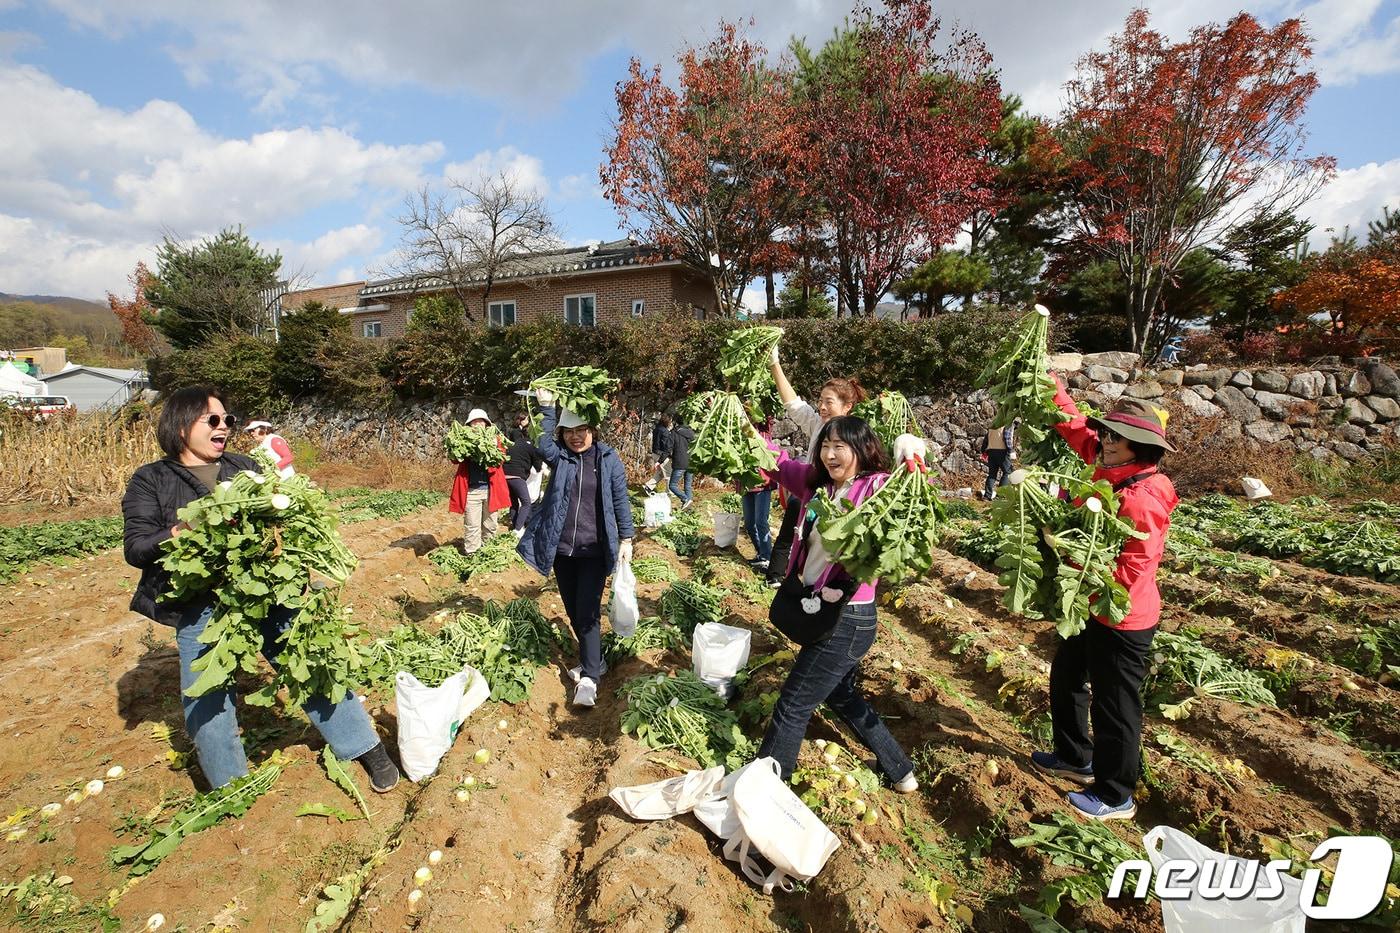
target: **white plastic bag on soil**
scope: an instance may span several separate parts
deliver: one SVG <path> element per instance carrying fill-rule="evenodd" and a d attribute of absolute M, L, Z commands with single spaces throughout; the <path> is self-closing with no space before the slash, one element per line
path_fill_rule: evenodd
<path fill-rule="evenodd" d="M 461 725 L 490 696 L 490 688 L 483 676 L 472 667 L 467 666 L 437 687 L 427 688 L 411 673 L 399 671 L 394 679 L 399 753 L 404 772 L 416 784 L 434 773 L 441 759 L 451 746 Z"/>
<path fill-rule="evenodd" d="M 1207 899 L 1196 892 L 1185 900 L 1160 900 L 1165 933 L 1304 933 L 1307 921 L 1298 902 L 1303 882 L 1283 874 L 1281 880 L 1285 890 L 1281 896 L 1268 900 L 1243 900 Z M 1242 882 L 1247 876 L 1243 873 L 1250 869 L 1250 861 L 1209 849 L 1192 838 L 1168 826 L 1158 826 L 1144 836 L 1143 840 L 1155 878 L 1167 860 L 1188 860 L 1199 866 L 1197 877 L 1184 884 L 1194 889 L 1202 877 L 1218 885 Z M 1258 869 L 1254 891 L 1266 883 L 1262 864 L 1256 862 L 1252 865 Z"/>
<path fill-rule="evenodd" d="M 732 680 L 750 657 L 752 633 L 748 630 L 719 623 L 705 623 L 695 627 L 692 640 L 693 671 L 699 678 L 727 700 L 733 692 Z"/>

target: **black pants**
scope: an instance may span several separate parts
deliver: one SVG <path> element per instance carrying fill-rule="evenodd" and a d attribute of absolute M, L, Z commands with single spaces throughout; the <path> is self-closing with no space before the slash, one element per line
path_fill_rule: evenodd
<path fill-rule="evenodd" d="M 786 573 L 797 526 L 801 511 L 799 500 L 794 496 L 789 496 L 786 502 L 783 518 L 778 535 L 772 546 L 768 575 L 772 579 L 781 580 Z"/>
<path fill-rule="evenodd" d="M 992 499 L 997 486 L 1007 484 L 1010 451 L 1005 449 L 999 450 L 992 449 L 987 451 L 988 476 L 984 488 L 984 499 Z"/>
<path fill-rule="evenodd" d="M 583 676 L 600 682 L 602 673 L 601 634 L 600 625 L 602 597 L 609 571 L 601 554 L 592 556 L 567 557 L 560 555 L 555 557 L 554 570 L 561 598 L 580 647 L 580 661 Z"/>
<path fill-rule="evenodd" d="M 1151 643 L 1157 628 L 1124 632 L 1090 619 L 1084 631 L 1062 642 L 1051 665 L 1050 698 L 1056 756 L 1069 764 L 1082 767 L 1092 761 L 1095 780 L 1089 790 L 1110 807 L 1122 804 L 1132 796 L 1139 773 L 1143 709 L 1140 689 L 1149 665 Z M 1093 725 L 1092 743 L 1089 734 L 1090 717 Z"/>
<path fill-rule="evenodd" d="M 526 527 L 531 507 L 531 499 L 526 479 L 507 475 L 507 484 L 509 492 L 511 505 L 510 522 L 513 530 L 520 530 Z"/>

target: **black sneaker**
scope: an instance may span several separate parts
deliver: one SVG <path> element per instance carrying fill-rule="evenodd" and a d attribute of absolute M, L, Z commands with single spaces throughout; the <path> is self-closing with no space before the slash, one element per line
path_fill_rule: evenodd
<path fill-rule="evenodd" d="M 1030 757 L 1032 765 L 1041 772 L 1062 777 L 1079 784 L 1087 786 L 1092 784 L 1094 780 L 1092 764 L 1083 766 L 1074 766 L 1065 762 L 1052 752 L 1042 751 L 1033 751 Z"/>
<path fill-rule="evenodd" d="M 389 756 L 382 742 L 357 759 L 369 776 L 372 789 L 377 793 L 385 793 L 393 789 L 400 779 L 400 772 Z"/>

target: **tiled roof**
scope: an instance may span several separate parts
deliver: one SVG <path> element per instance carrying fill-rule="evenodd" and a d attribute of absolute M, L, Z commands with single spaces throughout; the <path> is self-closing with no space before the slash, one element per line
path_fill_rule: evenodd
<path fill-rule="evenodd" d="M 588 246 L 575 246 L 529 254 L 510 260 L 506 268 L 498 272 L 494 280 L 501 281 L 547 275 L 564 275 L 617 267 L 637 266 L 656 253 L 654 248 L 638 244 L 629 238 Z M 441 276 L 417 275 L 367 282 L 359 293 L 363 298 L 443 288 L 448 284 Z M 468 279 L 469 283 L 485 281 L 485 275 L 481 274 Z"/>

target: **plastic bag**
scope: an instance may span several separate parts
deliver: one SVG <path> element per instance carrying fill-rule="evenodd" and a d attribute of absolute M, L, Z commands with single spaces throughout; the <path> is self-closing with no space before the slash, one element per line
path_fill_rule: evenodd
<path fill-rule="evenodd" d="M 1160 900 L 1165 933 L 1304 933 L 1307 921 L 1298 901 L 1303 882 L 1283 874 L 1284 894 L 1271 900 L 1244 900 L 1208 899 L 1196 893 L 1184 900 Z M 1208 877 L 1218 881 L 1244 877 L 1235 874 L 1247 860 L 1212 850 L 1186 835 L 1168 826 L 1158 826 L 1144 836 L 1143 841 L 1155 876 L 1169 859 L 1185 859 L 1196 863 L 1202 872 L 1212 872 Z M 1255 884 L 1263 883 L 1262 869 Z M 1221 879 L 1221 871 L 1230 872 Z"/>
<path fill-rule="evenodd" d="M 720 512 L 713 515 L 715 529 L 714 534 L 714 542 L 717 547 L 724 548 L 732 547 L 736 544 L 741 520 L 739 515 L 728 512 Z"/>
<path fill-rule="evenodd" d="M 536 503 L 540 500 L 543 483 L 543 470 L 536 468 L 532 468 L 529 473 L 526 480 L 527 486 L 527 490 L 531 504 Z"/>
<path fill-rule="evenodd" d="M 395 675 L 395 695 L 399 753 L 404 772 L 416 784 L 434 773 L 443 755 L 449 750 L 463 721 L 489 697 L 490 688 L 483 676 L 472 667 L 467 666 L 435 688 L 426 687 L 411 673 L 400 671 Z"/>
<path fill-rule="evenodd" d="M 715 797 L 725 778 L 724 766 L 718 766 L 705 770 L 693 770 L 674 778 L 644 785 L 615 788 L 610 791 L 609 797 L 632 818 L 644 820 L 658 820 L 674 817 L 690 811 L 698 805 Z"/>
<path fill-rule="evenodd" d="M 750 655 L 752 634 L 750 630 L 726 625 L 722 623 L 705 623 L 695 627 L 692 639 L 693 672 L 721 696 L 727 699 L 733 691 L 732 680 L 747 661 Z"/>
<path fill-rule="evenodd" d="M 612 631 L 621 638 L 630 637 L 635 631 L 639 616 L 639 611 L 636 596 L 636 579 L 629 563 L 619 563 L 612 577 L 612 594 L 609 615 Z"/>
<path fill-rule="evenodd" d="M 671 520 L 671 501 L 669 495 L 663 492 L 659 492 L 648 496 L 644 501 L 643 508 L 643 526 L 649 528 L 662 526 Z"/>

